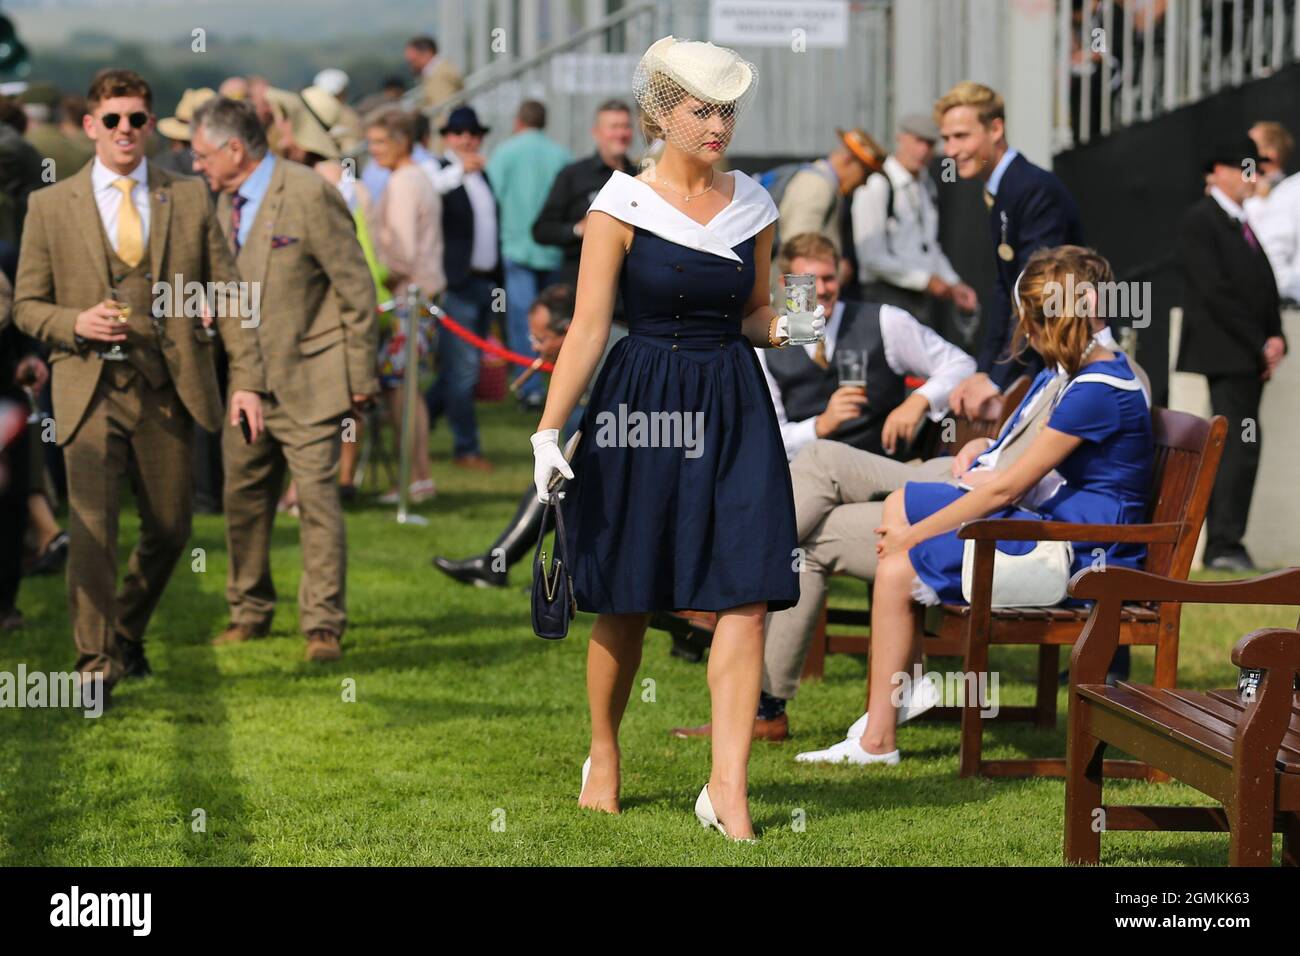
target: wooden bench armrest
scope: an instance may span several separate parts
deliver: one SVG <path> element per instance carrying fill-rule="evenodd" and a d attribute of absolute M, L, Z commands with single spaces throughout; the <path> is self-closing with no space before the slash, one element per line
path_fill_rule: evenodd
<path fill-rule="evenodd" d="M 1300 568 L 1283 569 L 1252 578 L 1229 581 L 1191 581 L 1128 568 L 1109 567 L 1103 570 L 1088 568 L 1076 573 L 1070 583 L 1070 594 L 1077 598 L 1100 601 L 1109 599 L 1115 601 L 1115 614 L 1124 603 L 1151 602 L 1173 602 L 1197 604 L 1258 604 L 1280 606 L 1300 606 Z"/>
<path fill-rule="evenodd" d="M 1000 519 L 982 518 L 963 524 L 958 533 L 959 538 L 965 540 L 1022 541 L 1084 541 L 1130 543 L 1176 543 L 1181 526 L 1177 523 L 1143 524 L 1102 524 L 1074 523 L 1028 519 Z"/>
<path fill-rule="evenodd" d="M 1233 648 L 1231 658 L 1237 667 L 1258 668 L 1266 670 L 1275 669 L 1287 672 L 1288 677 L 1300 669 L 1300 631 L 1288 629 L 1273 628 L 1254 631 L 1240 639 Z M 1288 688 L 1291 682 L 1287 680 Z"/>

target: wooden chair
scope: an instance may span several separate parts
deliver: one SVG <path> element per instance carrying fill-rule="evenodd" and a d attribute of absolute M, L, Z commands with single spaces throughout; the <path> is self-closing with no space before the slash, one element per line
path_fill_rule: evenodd
<path fill-rule="evenodd" d="M 1121 682 L 1112 688 L 1102 681 L 1122 634 L 1124 609 L 1133 602 L 1300 605 L 1300 567 L 1242 581 L 1197 583 L 1125 569 L 1080 572 L 1071 583 L 1071 594 L 1097 602 L 1071 655 L 1064 844 L 1066 863 L 1099 863 L 1101 830 L 1229 831 L 1231 865 L 1271 865 L 1273 832 L 1283 833 L 1282 864 L 1300 867 L 1300 695 L 1294 691 L 1300 667 L 1300 631 L 1285 629 L 1258 630 L 1237 641 L 1230 658 L 1236 666 L 1263 669 L 1263 678 L 1253 700 L 1243 700 L 1235 689 L 1200 693 Z M 1216 799 L 1223 807 L 1103 806 L 1103 754 L 1108 745 L 1130 754 Z"/>
<path fill-rule="evenodd" d="M 971 605 L 945 605 L 935 644 L 947 650 L 960 645 L 965 673 L 986 674 L 990 645 L 1036 645 L 1039 649 L 1036 700 L 1034 707 L 1002 707 L 994 720 L 1030 720 L 1045 729 L 1056 725 L 1060 646 L 1075 643 L 1088 616 L 1086 608 L 994 608 L 990 606 L 995 542 L 1053 540 L 1141 543 L 1147 546 L 1144 571 L 1184 581 L 1187 577 L 1223 450 L 1228 421 L 1220 415 L 1209 421 L 1190 414 L 1157 408 L 1152 411 L 1154 443 L 1153 486 L 1146 524 L 1107 525 L 983 518 L 963 525 L 957 536 L 975 542 Z M 1122 608 L 1119 644 L 1155 647 L 1154 686 L 1167 689 L 1175 687 L 1181 608 L 1176 602 L 1152 606 L 1134 603 Z M 988 761 L 982 759 L 983 719 L 979 701 L 967 700 L 961 708 L 939 710 L 935 717 L 961 717 L 960 776 L 1062 776 L 1066 770 L 1064 758 Z M 1150 777 L 1150 767 L 1134 761 L 1109 761 L 1106 770 L 1113 775 Z"/>
<path fill-rule="evenodd" d="M 823 677 L 825 655 L 836 653 L 868 654 L 870 639 L 868 634 L 831 634 L 827 627 L 834 626 L 870 627 L 870 610 L 831 607 L 828 602 L 822 611 L 802 671 L 801 679 L 817 679 Z M 1006 391 L 997 417 L 978 419 L 958 418 L 952 440 L 942 441 L 942 429 L 933 429 L 931 433 L 935 438 L 925 446 L 920 457 L 924 460 L 937 457 L 954 456 L 970 441 L 978 437 L 996 437 L 1006 420 L 1025 397 L 1032 382 L 1028 376 L 1019 376 Z"/>

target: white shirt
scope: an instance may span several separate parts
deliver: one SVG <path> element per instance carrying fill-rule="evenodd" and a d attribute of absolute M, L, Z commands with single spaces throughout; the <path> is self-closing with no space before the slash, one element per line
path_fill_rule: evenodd
<path fill-rule="evenodd" d="M 904 289 L 923 292 L 933 274 L 952 286 L 961 280 L 938 243 L 939 221 L 928 174 L 923 170 L 920 177 L 914 176 L 891 154 L 884 162 L 884 172 L 872 175 L 854 192 L 851 209 L 854 242 L 859 264 L 859 281 L 868 283 L 879 280 Z M 893 192 L 893 219 L 887 218 L 891 183 Z"/>
<path fill-rule="evenodd" d="M 947 410 L 947 398 L 955 386 L 976 370 L 973 358 L 918 321 L 906 311 L 891 305 L 882 305 L 880 309 L 881 338 L 887 365 L 897 376 L 911 375 L 928 379 L 917 391 L 929 401 L 931 421 L 940 421 Z M 769 388 L 788 459 L 792 459 L 803 446 L 816 439 L 816 416 L 794 422 L 788 420 L 777 382 L 768 369 L 765 349 L 756 349 Z M 825 327 L 826 358 L 833 362 L 834 350 L 845 307 L 841 300 L 835 306 Z M 810 358 L 815 355 L 816 343 L 802 346 Z"/>
<path fill-rule="evenodd" d="M 1244 203 L 1248 219 L 1272 266 L 1279 291 L 1283 298 L 1300 300 L 1300 172 L 1285 178 L 1272 189 L 1267 197 L 1253 197 Z"/>
<path fill-rule="evenodd" d="M 1244 223 L 1247 218 L 1246 213 L 1243 207 L 1230 198 L 1218 186 L 1211 186 L 1209 194 L 1228 215 L 1238 222 Z"/>
<path fill-rule="evenodd" d="M 118 241 L 118 217 L 123 195 L 121 191 L 112 184 L 123 175 L 106 168 L 97 156 L 93 162 L 91 177 L 93 194 L 105 233 L 113 243 L 115 252 L 121 247 Z M 126 176 L 136 181 L 130 194 L 141 221 L 143 250 L 147 253 L 149 246 L 150 207 L 147 180 L 147 160 L 142 158 L 136 167 Z"/>
<path fill-rule="evenodd" d="M 491 271 L 497 266 L 497 244 L 498 228 L 496 203 L 490 187 L 481 172 L 466 173 L 458 154 L 449 149 L 442 157 L 449 162 L 444 168 L 432 157 L 418 163 L 440 195 L 444 195 L 464 185 L 474 215 L 474 229 L 470 260 L 470 268 L 479 271 Z"/>
<path fill-rule="evenodd" d="M 992 195 L 996 196 L 1003 176 L 1009 166 L 1019 154 L 1017 149 L 1009 147 L 999 162 L 995 167 L 984 188 Z"/>

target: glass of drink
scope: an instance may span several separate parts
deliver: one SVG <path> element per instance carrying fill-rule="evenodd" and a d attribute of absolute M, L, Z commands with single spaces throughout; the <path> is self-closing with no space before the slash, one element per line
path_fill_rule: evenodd
<path fill-rule="evenodd" d="M 119 310 L 118 322 L 124 325 L 128 323 L 131 307 L 125 296 L 116 288 L 110 288 L 109 293 L 109 299 L 115 308 Z M 127 359 L 126 351 L 122 343 L 116 342 L 103 352 L 101 357 L 106 360 L 122 361 Z"/>
<path fill-rule="evenodd" d="M 817 304 L 815 276 L 808 274 L 784 274 L 783 279 L 783 290 L 786 314 L 813 312 Z M 815 337 L 804 335 L 795 335 L 792 329 L 788 345 L 804 345 L 818 341 Z"/>
<path fill-rule="evenodd" d="M 834 354 L 840 387 L 854 387 L 860 389 L 865 395 L 866 387 L 866 351 L 861 349 L 841 348 L 836 348 Z"/>

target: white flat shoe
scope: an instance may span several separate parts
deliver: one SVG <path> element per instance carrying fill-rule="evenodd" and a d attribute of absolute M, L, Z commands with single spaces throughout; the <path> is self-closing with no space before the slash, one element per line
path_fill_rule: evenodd
<path fill-rule="evenodd" d="M 714 828 L 724 836 L 729 836 L 723 824 L 718 820 L 710 799 L 706 783 L 697 798 L 695 809 L 695 815 L 703 828 Z M 749 843 L 757 843 L 756 838 L 736 839 L 732 842 Z"/>
<path fill-rule="evenodd" d="M 939 687 L 931 678 L 925 677 L 918 684 L 914 685 L 908 698 L 899 708 L 898 723 L 904 723 L 924 713 L 940 703 L 942 694 Z M 851 725 L 846 734 L 846 739 L 858 740 L 865 733 L 869 715 L 865 713 Z"/>
<path fill-rule="evenodd" d="M 591 765 L 591 759 L 589 755 L 584 762 L 581 772 L 581 784 L 579 796 L 579 800 L 581 800 L 589 774 Z"/>
<path fill-rule="evenodd" d="M 874 764 L 896 765 L 901 761 L 900 752 L 896 749 L 884 754 L 874 754 L 863 750 L 858 738 L 848 738 L 824 750 L 799 753 L 795 758 L 797 762 L 810 763 L 829 763 L 833 764 L 846 763 L 863 765 Z"/>

